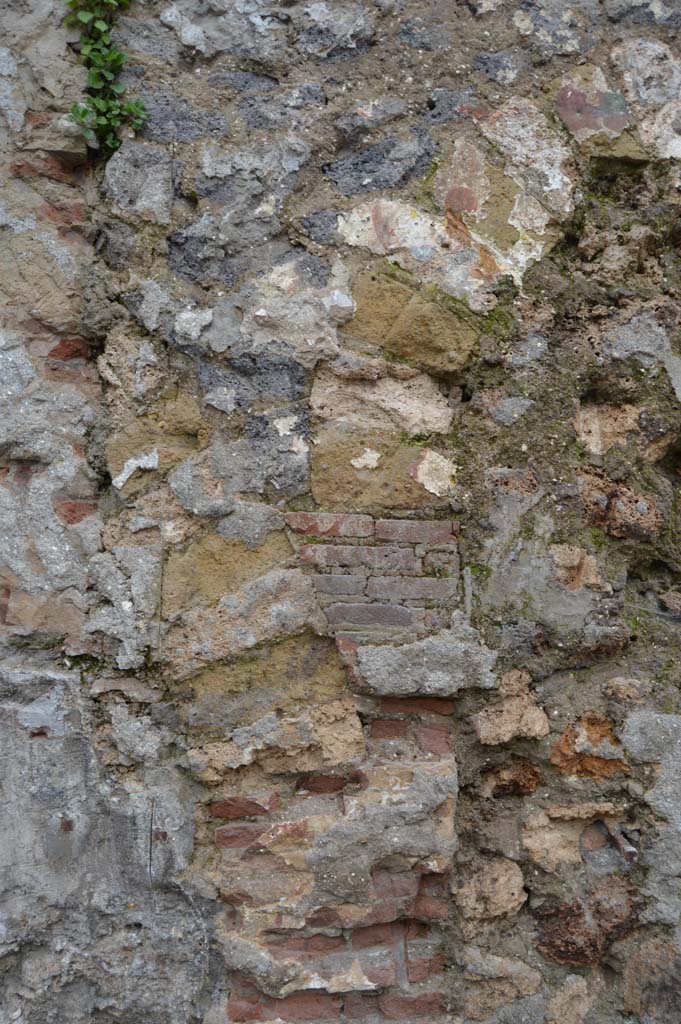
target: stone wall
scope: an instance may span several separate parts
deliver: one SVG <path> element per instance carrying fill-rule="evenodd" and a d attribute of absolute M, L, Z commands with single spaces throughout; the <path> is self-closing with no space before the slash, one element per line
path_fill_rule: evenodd
<path fill-rule="evenodd" d="M 236 1024 L 241 1022 L 519 1024 L 680 1024 L 681 1010 L 681 99 L 679 0 L 137 0 L 119 21 L 115 36 L 129 56 L 122 81 L 149 109 L 149 125 L 105 161 L 90 153 L 65 115 L 85 84 L 61 0 L 6 0 L 0 51 L 0 288 L 4 297 L 0 355 L 0 629 L 1 647 L 0 1024 Z"/>

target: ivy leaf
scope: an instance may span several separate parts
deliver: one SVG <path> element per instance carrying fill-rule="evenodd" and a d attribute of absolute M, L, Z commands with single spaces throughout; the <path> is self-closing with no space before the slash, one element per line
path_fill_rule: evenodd
<path fill-rule="evenodd" d="M 111 88 L 114 93 L 118 95 L 122 95 L 125 91 L 125 86 L 121 83 L 114 83 Z"/>
<path fill-rule="evenodd" d="M 89 23 L 93 20 L 94 14 L 90 11 L 82 10 L 77 13 L 78 20 L 85 24 Z"/>
<path fill-rule="evenodd" d="M 104 21 L 99 19 L 94 22 L 94 27 L 98 29 L 100 32 L 105 33 L 108 31 L 108 24 Z"/>

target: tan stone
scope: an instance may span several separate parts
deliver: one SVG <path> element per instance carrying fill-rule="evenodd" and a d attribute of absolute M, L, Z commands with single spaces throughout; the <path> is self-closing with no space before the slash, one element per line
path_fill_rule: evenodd
<path fill-rule="evenodd" d="M 544 711 L 535 704 L 534 698 L 529 688 L 530 676 L 527 672 L 512 671 L 503 676 L 498 687 L 501 700 L 480 712 L 474 717 L 473 721 L 479 741 L 485 745 L 493 745 L 505 743 L 514 738 L 520 737 L 532 739 L 540 739 L 548 735 L 550 731 L 549 721 Z"/>
<path fill-rule="evenodd" d="M 215 785 L 222 782 L 230 773 L 243 766 L 258 763 L 267 774 L 313 771 L 357 760 L 365 754 L 364 736 L 353 699 L 347 695 L 335 701 L 309 708 L 300 714 L 279 719 L 271 712 L 251 725 L 237 727 L 228 740 L 212 742 L 188 751 L 187 756 L 192 772 L 202 783 Z"/>
<path fill-rule="evenodd" d="M 551 545 L 549 550 L 554 566 L 556 578 L 571 591 L 576 591 L 585 587 L 601 593 L 612 594 L 612 587 L 602 575 L 596 558 L 581 548 L 569 545 Z"/>
<path fill-rule="evenodd" d="M 604 405 L 588 405 L 579 408 L 575 416 L 575 431 L 589 453 L 595 455 L 604 455 L 615 444 L 624 442 L 628 433 L 638 431 L 640 409 L 632 405 Z"/>
<path fill-rule="evenodd" d="M 540 973 L 519 960 L 495 956 L 483 952 L 472 946 L 463 954 L 464 978 L 467 984 L 465 999 L 465 1011 L 468 1019 L 477 1021 L 486 1019 L 498 1009 L 517 999 L 536 994 L 540 990 L 542 980 Z"/>
<path fill-rule="evenodd" d="M 452 423 L 453 411 L 434 380 L 424 374 L 416 374 L 406 380 L 395 379 L 387 374 L 376 380 L 348 380 L 339 377 L 329 368 L 319 371 L 314 382 L 310 399 L 311 409 L 321 419 L 343 422 L 360 429 L 395 431 L 402 430 L 411 433 L 447 432 Z"/>
<path fill-rule="evenodd" d="M 499 916 L 515 914 L 527 899 L 527 894 L 523 886 L 523 874 L 516 863 L 503 857 L 496 857 L 479 868 L 468 881 L 455 891 L 455 899 L 464 919 L 475 922 L 494 918 Z"/>
<path fill-rule="evenodd" d="M 176 392 L 155 404 L 147 415 L 133 420 L 112 435 L 107 446 L 107 466 L 114 480 L 127 473 L 131 461 L 157 452 L 157 473 L 165 474 L 202 446 L 207 438 L 207 424 L 202 420 L 197 402 L 192 396 L 184 392 Z M 156 478 L 156 472 L 138 471 L 133 472 L 119 488 L 125 496 L 134 495 Z"/>
<path fill-rule="evenodd" d="M 470 323 L 444 306 L 379 272 L 369 271 L 359 277 L 353 287 L 353 297 L 356 303 L 355 317 L 343 328 L 348 334 L 379 345 L 405 360 L 442 372 L 454 372 L 464 368 L 477 339 L 477 332 Z"/>
<path fill-rule="evenodd" d="M 425 472 L 429 467 L 429 463 L 424 467 L 423 462 L 428 450 L 407 444 L 396 434 L 367 431 L 341 430 L 337 424 L 321 428 L 311 447 L 311 484 L 313 497 L 320 506 L 337 511 L 377 512 L 430 508 L 435 509 L 449 507 L 449 492 L 438 494 L 428 488 L 434 485 Z"/>
<path fill-rule="evenodd" d="M 210 533 L 191 543 L 185 551 L 172 551 L 164 567 L 162 608 L 164 617 L 171 618 L 190 607 L 214 604 L 223 594 L 234 592 L 244 584 L 286 561 L 293 551 L 284 531 L 271 533 L 261 547 L 254 550 L 239 541 L 227 540 L 214 533 Z"/>
<path fill-rule="evenodd" d="M 584 714 L 577 722 L 570 724 L 553 746 L 551 762 L 559 773 L 600 780 L 611 778 L 618 774 L 628 774 L 630 769 L 622 756 L 623 751 L 614 731 L 613 723 L 604 716 L 597 713 Z"/>
<path fill-rule="evenodd" d="M 169 672 L 178 679 L 191 677 L 208 665 L 239 654 L 265 642 L 302 633 L 311 628 L 322 635 L 326 630 L 326 620 L 317 602 L 312 582 L 298 570 L 275 570 L 246 584 L 236 593 L 224 596 L 215 608 L 191 610 L 183 614 L 179 622 L 171 627 L 163 639 L 163 656 L 169 666 Z"/>
<path fill-rule="evenodd" d="M 580 864 L 582 859 L 578 842 L 586 824 L 600 819 L 607 825 L 617 823 L 618 816 L 615 806 L 609 802 L 567 806 L 557 805 L 530 814 L 524 823 L 522 833 L 522 843 L 533 861 L 549 872 L 554 872 L 563 864 Z"/>
<path fill-rule="evenodd" d="M 589 993 L 587 982 L 585 978 L 578 976 L 569 976 L 562 988 L 548 1001 L 546 1013 L 546 1024 L 583 1024 L 593 1000 Z"/>

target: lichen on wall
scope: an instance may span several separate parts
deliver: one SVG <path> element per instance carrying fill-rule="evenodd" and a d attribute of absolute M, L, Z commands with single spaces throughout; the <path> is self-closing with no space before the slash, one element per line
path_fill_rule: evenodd
<path fill-rule="evenodd" d="M 90 150 L 68 113 L 87 85 L 62 0 L 18 1 L 3 8 L 0 56 L 0 287 L 4 299 L 0 345 L 0 745 L 3 833 L 0 845 L 0 1024 L 242 1024 L 253 1021 L 457 1024 L 676 1024 L 681 1021 L 681 518 L 680 8 L 673 0 L 222 0 L 137 0 L 118 18 L 113 39 L 129 55 L 120 81 L 150 116 L 109 158 Z"/>

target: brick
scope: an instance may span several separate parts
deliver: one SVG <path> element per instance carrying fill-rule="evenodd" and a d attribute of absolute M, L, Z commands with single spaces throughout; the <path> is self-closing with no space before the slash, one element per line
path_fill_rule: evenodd
<path fill-rule="evenodd" d="M 376 720 L 371 723 L 371 738 L 378 741 L 401 738 L 405 737 L 409 728 L 409 722 L 401 720 Z"/>
<path fill-rule="evenodd" d="M 420 748 L 426 753 L 437 755 L 448 755 L 453 749 L 453 737 L 451 727 L 439 724 L 424 724 L 416 727 L 416 738 Z"/>
<path fill-rule="evenodd" d="M 343 1015 L 345 1019 L 365 1021 L 373 1019 L 379 1012 L 377 996 L 361 994 L 354 992 L 345 995 L 343 1009 Z"/>
<path fill-rule="evenodd" d="M 231 849 L 245 849 L 258 839 L 267 829 L 268 825 L 252 823 L 240 825 L 228 825 L 215 829 L 215 841 L 218 848 Z"/>
<path fill-rule="evenodd" d="M 228 1003 L 229 1020 L 236 1023 L 265 1020 L 270 1021 L 278 1019 L 287 1022 L 320 1021 L 336 1021 L 340 1015 L 341 1001 L 338 996 L 320 992 L 305 992 L 295 993 L 278 999 L 265 996 L 253 989 L 253 993 L 244 993 L 231 996 Z"/>
<path fill-rule="evenodd" d="M 339 596 L 358 596 L 363 594 L 366 584 L 364 576 L 324 574 L 318 574 L 310 577 L 317 593 Z"/>
<path fill-rule="evenodd" d="M 443 716 L 449 716 L 454 712 L 455 702 L 446 698 L 425 697 L 421 698 L 384 698 L 379 703 L 379 710 L 384 713 L 427 714 L 435 714 Z"/>
<path fill-rule="evenodd" d="M 371 516 L 364 515 L 324 513 L 292 512 L 285 515 L 286 525 L 292 530 L 310 535 L 330 537 L 353 537 L 362 538 L 372 536 L 374 532 L 374 522 Z"/>
<path fill-rule="evenodd" d="M 324 545 L 303 545 L 298 554 L 303 563 L 323 568 L 344 567 L 366 567 L 384 572 L 421 571 L 421 560 L 415 556 L 411 550 L 392 546 L 374 546 Z"/>
<path fill-rule="evenodd" d="M 58 344 L 51 349 L 48 354 L 48 358 L 59 360 L 88 359 L 90 354 L 90 347 L 88 343 L 85 339 L 78 337 L 62 338 Z"/>
<path fill-rule="evenodd" d="M 266 803 L 239 796 L 230 797 L 213 802 L 208 806 L 211 816 L 218 818 L 234 819 L 267 815 L 281 804 L 277 793 L 271 793 Z"/>
<path fill-rule="evenodd" d="M 410 983 L 416 983 L 425 982 L 432 978 L 443 973 L 445 962 L 444 954 L 438 953 L 431 955 L 424 954 L 420 957 L 416 951 L 413 955 L 410 951 L 407 963 L 407 969 L 408 979 Z"/>
<path fill-rule="evenodd" d="M 307 954 L 311 956 L 318 956 L 344 952 L 348 946 L 343 936 L 332 936 L 322 935 L 300 936 L 296 934 L 284 933 L 273 933 L 266 936 L 266 945 L 269 951 L 275 956 L 285 958 L 292 954 L 298 957 L 302 954 Z"/>
<path fill-rule="evenodd" d="M 458 584 L 455 578 L 411 577 L 378 576 L 369 578 L 367 586 L 367 595 L 370 599 L 387 600 L 418 600 L 447 601 L 456 597 L 458 590 Z"/>
<path fill-rule="evenodd" d="M 397 605 L 379 604 L 360 604 L 341 603 L 329 605 L 325 609 L 325 615 L 332 626 L 349 629 L 360 627 L 400 627 L 404 628 L 414 626 L 423 622 L 424 614 L 422 609 L 405 607 Z"/>
<path fill-rule="evenodd" d="M 427 1019 L 432 1020 L 433 1015 L 442 1015 L 445 1009 L 443 995 L 439 992 L 427 992 L 414 995 L 404 995 L 387 993 L 379 996 L 378 1005 L 386 1020 L 398 1020 L 411 1021 L 415 1019 Z"/>
<path fill-rule="evenodd" d="M 455 542 L 456 537 L 452 528 L 459 524 L 454 524 L 449 520 L 394 520 L 377 520 L 375 524 L 376 539 L 418 544 L 425 544 Z"/>
<path fill-rule="evenodd" d="M 355 929 L 351 936 L 352 949 L 363 949 L 375 946 L 385 946 L 392 945 L 402 937 L 404 930 L 403 925 L 398 922 L 388 922 Z"/>

